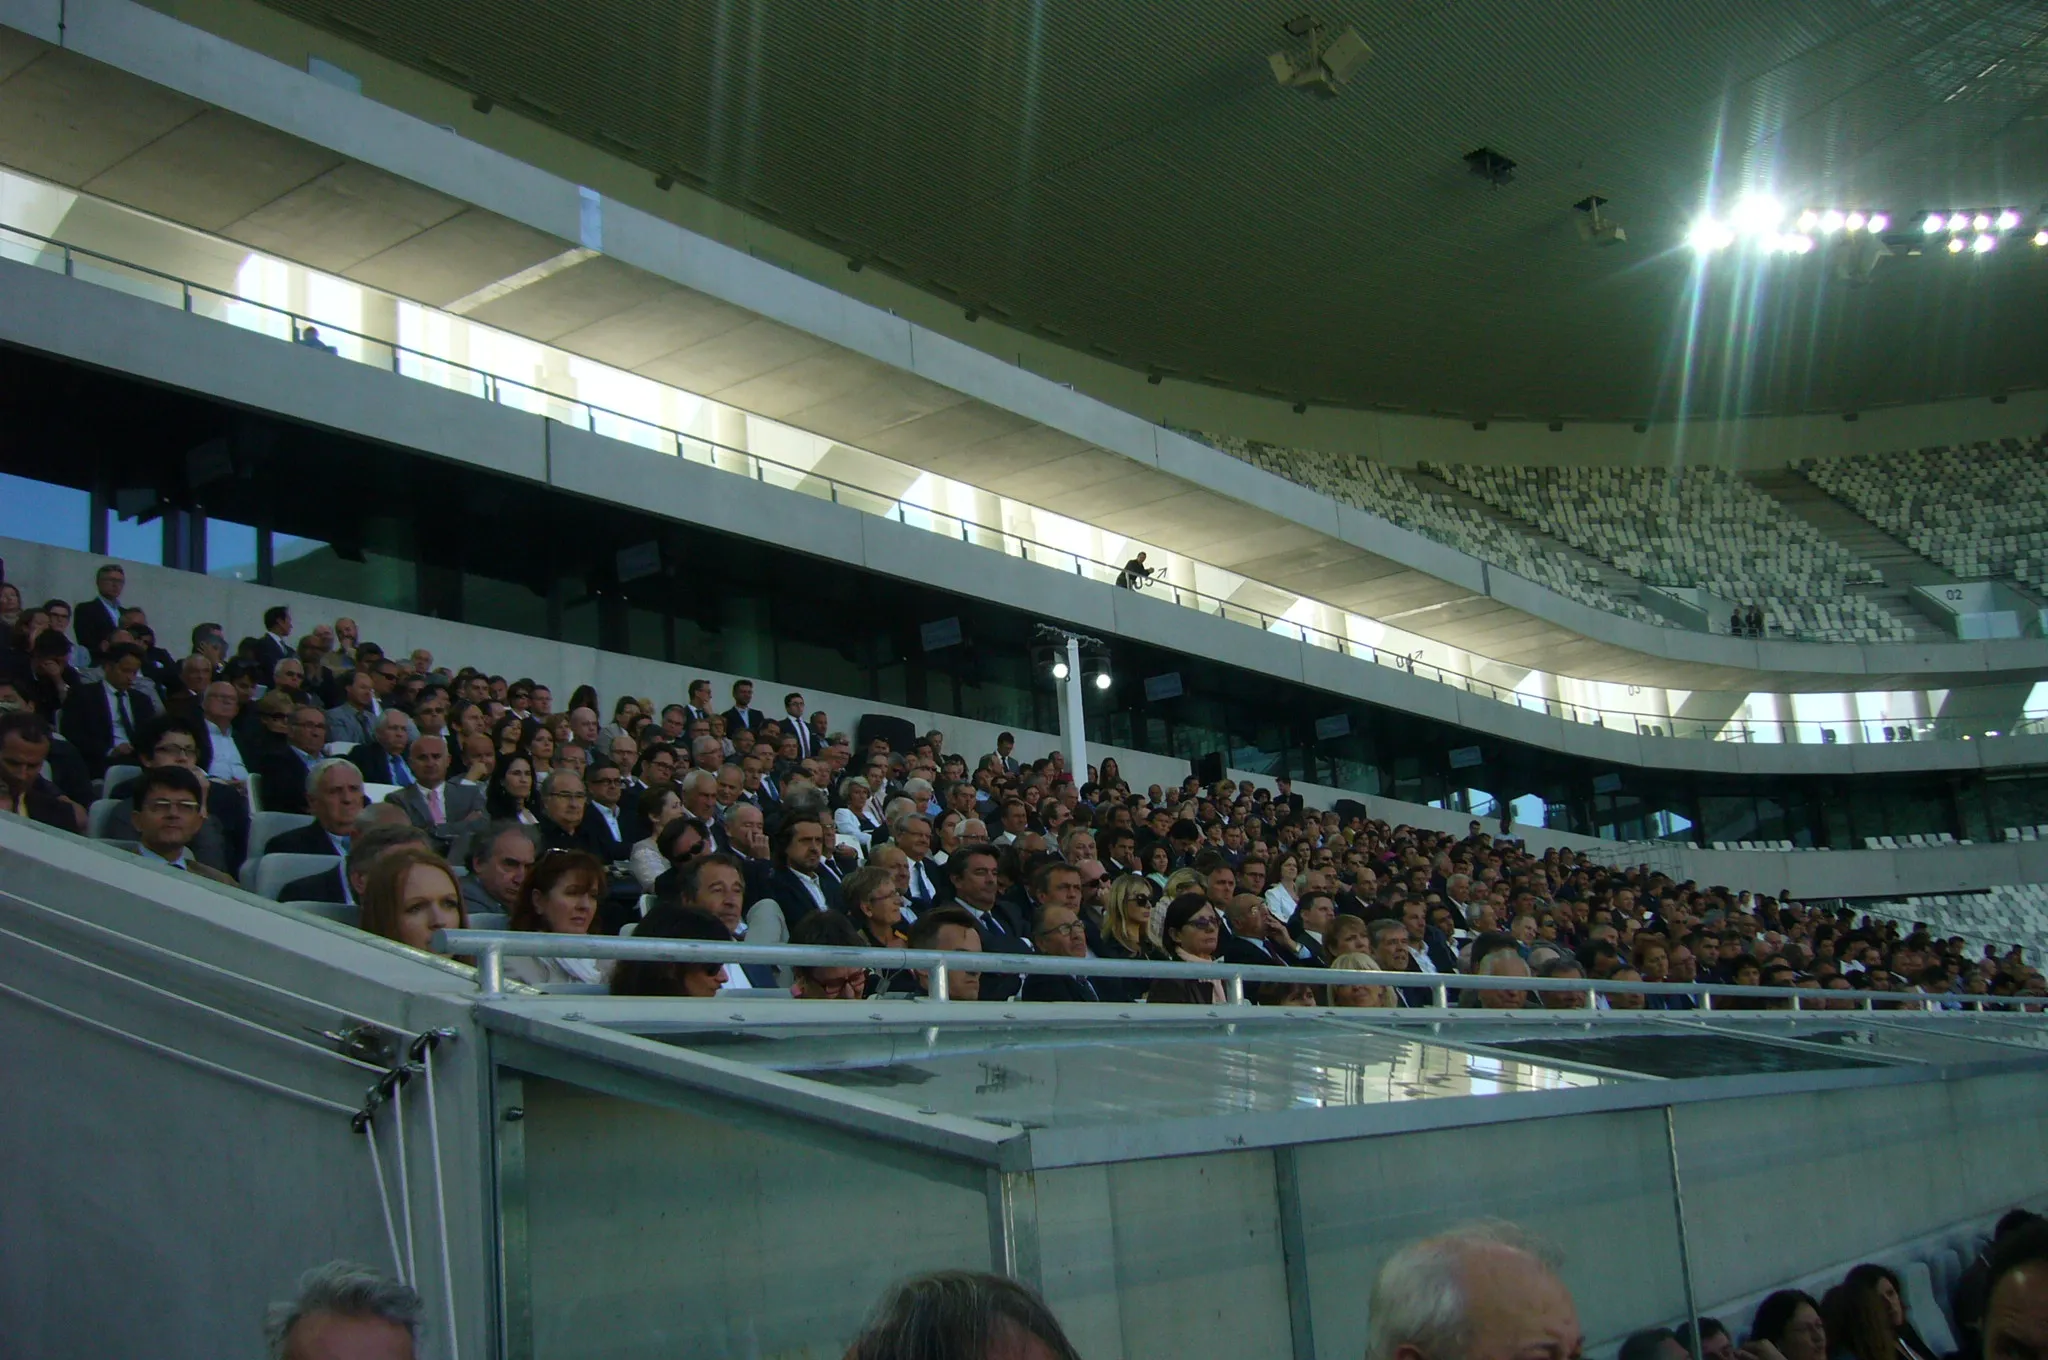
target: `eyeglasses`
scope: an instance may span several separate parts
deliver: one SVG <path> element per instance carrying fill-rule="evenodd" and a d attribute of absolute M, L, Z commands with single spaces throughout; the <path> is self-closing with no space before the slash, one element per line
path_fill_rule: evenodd
<path fill-rule="evenodd" d="M 145 809 L 157 815 L 164 815 L 175 811 L 189 815 L 196 815 L 200 810 L 200 805 L 196 802 L 188 799 L 178 800 L 160 798 L 147 800 L 144 805 Z"/>
<path fill-rule="evenodd" d="M 575 792 L 557 791 L 547 794 L 548 799 L 559 799 L 565 801 L 587 801 L 588 793 L 580 791 Z"/>
<path fill-rule="evenodd" d="M 181 755 L 197 757 L 197 746 L 188 742 L 160 742 L 154 749 L 154 753 L 160 756 L 167 755 Z"/>
<path fill-rule="evenodd" d="M 1072 921 L 1059 926 L 1046 928 L 1038 933 L 1044 936 L 1077 936 L 1085 934 L 1085 927 L 1080 921 Z"/>
<path fill-rule="evenodd" d="M 1198 915 L 1188 920 L 1187 925 L 1196 928 L 1210 930 L 1220 929 L 1219 918 L 1213 915 Z"/>

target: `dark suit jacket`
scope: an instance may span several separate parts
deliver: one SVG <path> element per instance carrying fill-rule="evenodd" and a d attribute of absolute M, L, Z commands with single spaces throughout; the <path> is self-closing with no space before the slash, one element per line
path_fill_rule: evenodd
<path fill-rule="evenodd" d="M 94 777 L 103 776 L 111 762 L 110 753 L 117 743 L 113 718 L 109 711 L 106 685 L 104 681 L 78 685 L 72 689 L 63 707 L 61 725 L 63 733 L 78 749 Z M 138 729 L 158 712 L 157 706 L 136 686 L 129 691 L 129 705 L 134 727 Z"/>
<path fill-rule="evenodd" d="M 316 822 L 309 825 L 278 834 L 265 847 L 266 853 L 287 853 L 325 855 L 337 855 L 336 848 L 324 829 Z M 343 900 L 337 898 L 309 900 Z"/>
<path fill-rule="evenodd" d="M 977 924 L 984 953 L 1026 954 L 1037 952 L 1026 936 L 1016 932 L 1003 917 L 1000 900 L 986 918 L 978 918 Z M 981 978 L 981 1000 L 1009 1000 L 1018 994 L 1022 980 L 1020 975 L 984 973 Z"/>
<path fill-rule="evenodd" d="M 1302 960 L 1271 948 L 1269 942 L 1252 940 L 1242 936 L 1233 934 L 1222 939 L 1219 952 L 1220 961 L 1234 964 L 1264 966 L 1291 966 L 1299 964 Z"/>
<path fill-rule="evenodd" d="M 441 785 L 444 828 L 474 817 L 480 818 L 485 815 L 485 796 L 482 788 L 450 781 Z M 412 823 L 424 831 L 434 829 L 427 807 L 425 794 L 416 782 L 385 796 L 384 801 L 403 809 Z"/>
<path fill-rule="evenodd" d="M 306 785 L 309 767 L 295 750 L 284 743 L 275 741 L 259 752 L 250 765 L 253 774 L 261 776 L 263 806 L 266 810 L 304 814 L 309 810 Z"/>
<path fill-rule="evenodd" d="M 750 707 L 743 719 L 737 708 L 729 709 L 722 714 L 728 734 L 742 728 L 750 732 L 758 732 L 763 723 L 770 720 L 769 716 L 758 710 Z"/>
<path fill-rule="evenodd" d="M 1017 999 L 1023 1001 L 1070 1002 L 1090 1002 L 1102 1000 L 1090 978 L 1035 974 L 1025 977 Z"/>
<path fill-rule="evenodd" d="M 271 684 L 275 664 L 296 654 L 295 649 L 289 642 L 281 640 L 266 630 L 259 640 L 256 652 L 261 667 L 260 682 L 267 687 Z"/>
<path fill-rule="evenodd" d="M 535 828 L 544 847 L 578 850 L 593 854 L 606 863 L 625 856 L 623 851 L 614 852 L 615 845 L 602 821 L 587 814 L 573 833 L 565 829 L 545 815 L 541 815 Z"/>
<path fill-rule="evenodd" d="M 348 753 L 346 758 L 360 770 L 365 783 L 394 784 L 405 784 L 413 782 L 409 770 L 404 778 L 400 778 L 393 773 L 393 766 L 398 764 L 382 746 L 374 742 L 357 744 Z"/>
<path fill-rule="evenodd" d="M 117 620 L 108 614 L 104 601 L 97 596 L 74 604 L 72 615 L 72 637 L 94 657 L 94 665 L 98 664 L 100 647 L 110 633 L 117 628 Z"/>
<path fill-rule="evenodd" d="M 815 900 L 796 874 L 785 866 L 773 869 L 761 886 L 762 890 L 752 895 L 750 902 L 772 897 L 782 907 L 785 923 L 793 929 L 798 920 L 816 909 Z M 844 901 L 837 882 L 820 871 L 818 882 L 828 910 L 844 911 Z"/>
<path fill-rule="evenodd" d="M 343 882 L 345 866 L 338 861 L 336 866 L 290 882 L 283 887 L 278 901 L 283 902 L 347 902 Z"/>

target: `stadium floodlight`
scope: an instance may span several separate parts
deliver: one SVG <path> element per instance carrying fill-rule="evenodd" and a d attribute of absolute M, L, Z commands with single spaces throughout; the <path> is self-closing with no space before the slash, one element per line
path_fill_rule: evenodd
<path fill-rule="evenodd" d="M 2033 244 L 2039 247 L 2048 247 L 2048 228 L 2044 228 L 2037 231 L 2032 238 Z"/>
<path fill-rule="evenodd" d="M 1051 667 L 1051 673 L 1054 679 L 1062 681 L 1066 680 L 1070 673 L 1068 663 L 1064 660 L 1056 660 Z"/>
<path fill-rule="evenodd" d="M 1702 217 L 1695 222 L 1688 233 L 1687 242 L 1697 252 L 1702 255 L 1710 254 L 1732 245 L 1736 234 L 1726 225 L 1711 217 Z"/>
<path fill-rule="evenodd" d="M 1949 253 L 1954 254 L 1962 252 L 1966 245 L 1960 236 L 1953 236 L 1948 240 L 1947 249 Z"/>
<path fill-rule="evenodd" d="M 1874 234 L 1880 234 L 1887 230 L 1890 224 L 1890 218 L 1885 213 L 1872 213 L 1868 217 L 1865 224 L 1867 230 Z"/>
<path fill-rule="evenodd" d="M 1099 690 L 1108 690 L 1112 684 L 1112 677 L 1107 671 L 1097 672 L 1094 678 L 1095 687 Z"/>
<path fill-rule="evenodd" d="M 1989 253 L 1996 247 L 1998 237 L 1988 233 L 1982 233 L 1977 236 L 1973 242 L 1971 248 L 1974 253 L 1981 254 Z"/>
<path fill-rule="evenodd" d="M 1821 221 L 1821 214 L 1810 208 L 1802 212 L 1796 222 L 1797 228 L 1802 231 L 1811 231 L 1817 228 Z"/>
<path fill-rule="evenodd" d="M 1851 233 L 1860 231 L 1866 226 L 1867 220 L 1864 214 L 1859 211 L 1850 211 L 1843 219 L 1843 227 Z"/>
<path fill-rule="evenodd" d="M 1947 218 L 1946 227 L 1947 231 L 1955 232 L 1963 230 L 1969 226 L 1969 217 L 1966 213 L 1954 212 Z"/>
<path fill-rule="evenodd" d="M 1824 233 L 1832 233 L 1843 229 L 1846 220 L 1843 214 L 1838 210 L 1830 209 L 1820 215 L 1818 221 L 1820 230 Z M 1800 230 L 1807 231 L 1812 229 L 1803 225 Z"/>
<path fill-rule="evenodd" d="M 2001 231 L 2009 231 L 2019 226 L 2021 221 L 2020 216 L 2017 212 L 2008 209 L 2000 212 L 1996 219 L 1996 228 Z"/>
<path fill-rule="evenodd" d="M 1971 219 L 1970 226 L 1979 233 L 1990 230 L 1994 220 L 1988 214 L 1978 213 Z"/>
<path fill-rule="evenodd" d="M 1765 194 L 1751 194 L 1738 201 L 1730 215 L 1730 224 L 1738 235 L 1768 237 L 1776 232 L 1785 215 L 1785 210 L 1775 198 Z"/>
<path fill-rule="evenodd" d="M 1937 234 L 1943 231 L 1946 225 L 1946 219 L 1942 213 L 1930 213 L 1923 222 L 1922 227 L 1923 233 L 1929 235 Z"/>

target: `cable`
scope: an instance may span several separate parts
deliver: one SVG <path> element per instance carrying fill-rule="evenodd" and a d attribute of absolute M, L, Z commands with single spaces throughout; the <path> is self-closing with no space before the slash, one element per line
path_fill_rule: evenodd
<path fill-rule="evenodd" d="M 433 1155 L 432 1159 L 433 1181 L 441 1270 L 448 1331 L 449 1360 L 460 1360 L 452 1270 L 433 1064 L 434 1050 L 440 1037 L 452 1034 L 448 1031 L 428 1031 L 414 1043 L 423 1065 L 429 1132 Z"/>
<path fill-rule="evenodd" d="M 387 1183 L 378 1151 L 374 1127 L 374 1105 L 367 1110 L 354 1112 L 356 1126 L 366 1137 L 381 1210 L 394 1263 L 394 1272 L 400 1283 L 409 1283 L 404 1260 L 400 1254 L 392 1214 Z"/>
<path fill-rule="evenodd" d="M 409 1284 L 416 1276 L 416 1260 L 413 1218 L 411 1207 L 402 1100 L 402 1088 L 409 1075 L 408 1069 L 403 1065 L 393 1068 L 387 1079 L 390 1083 L 395 1132 L 395 1157 L 400 1199 L 404 1212 L 405 1246 L 405 1279 Z"/>
<path fill-rule="evenodd" d="M 240 1083 L 305 1103 L 321 1110 L 352 1116 L 359 1112 L 354 1108 L 213 1062 L 125 1031 L 107 1023 L 72 1011 L 7 984 L 0 982 L 0 990 L 21 1000 L 96 1031 Z"/>

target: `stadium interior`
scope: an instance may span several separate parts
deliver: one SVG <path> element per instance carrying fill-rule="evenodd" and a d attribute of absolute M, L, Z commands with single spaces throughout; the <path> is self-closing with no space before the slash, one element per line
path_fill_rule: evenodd
<path fill-rule="evenodd" d="M 449 0 L 0 0 L 0 1032 L 13 1059 L 0 1104 L 0 1356 L 1051 1357 L 1528 1360 L 1483 1347 L 1458 1252 L 1506 1251 L 1561 1288 L 1554 1360 L 2003 1360 L 2001 1299 L 2048 1257 L 2048 272 L 2048 17 L 2018 0 L 1473 4 L 1273 13 L 1205 0 L 1141 7 L 617 3 L 518 12 Z M 1003 1310 L 938 1345 L 926 1288 Z M 361 1325 L 393 1350 L 318 1350 L 314 1330 Z"/>

